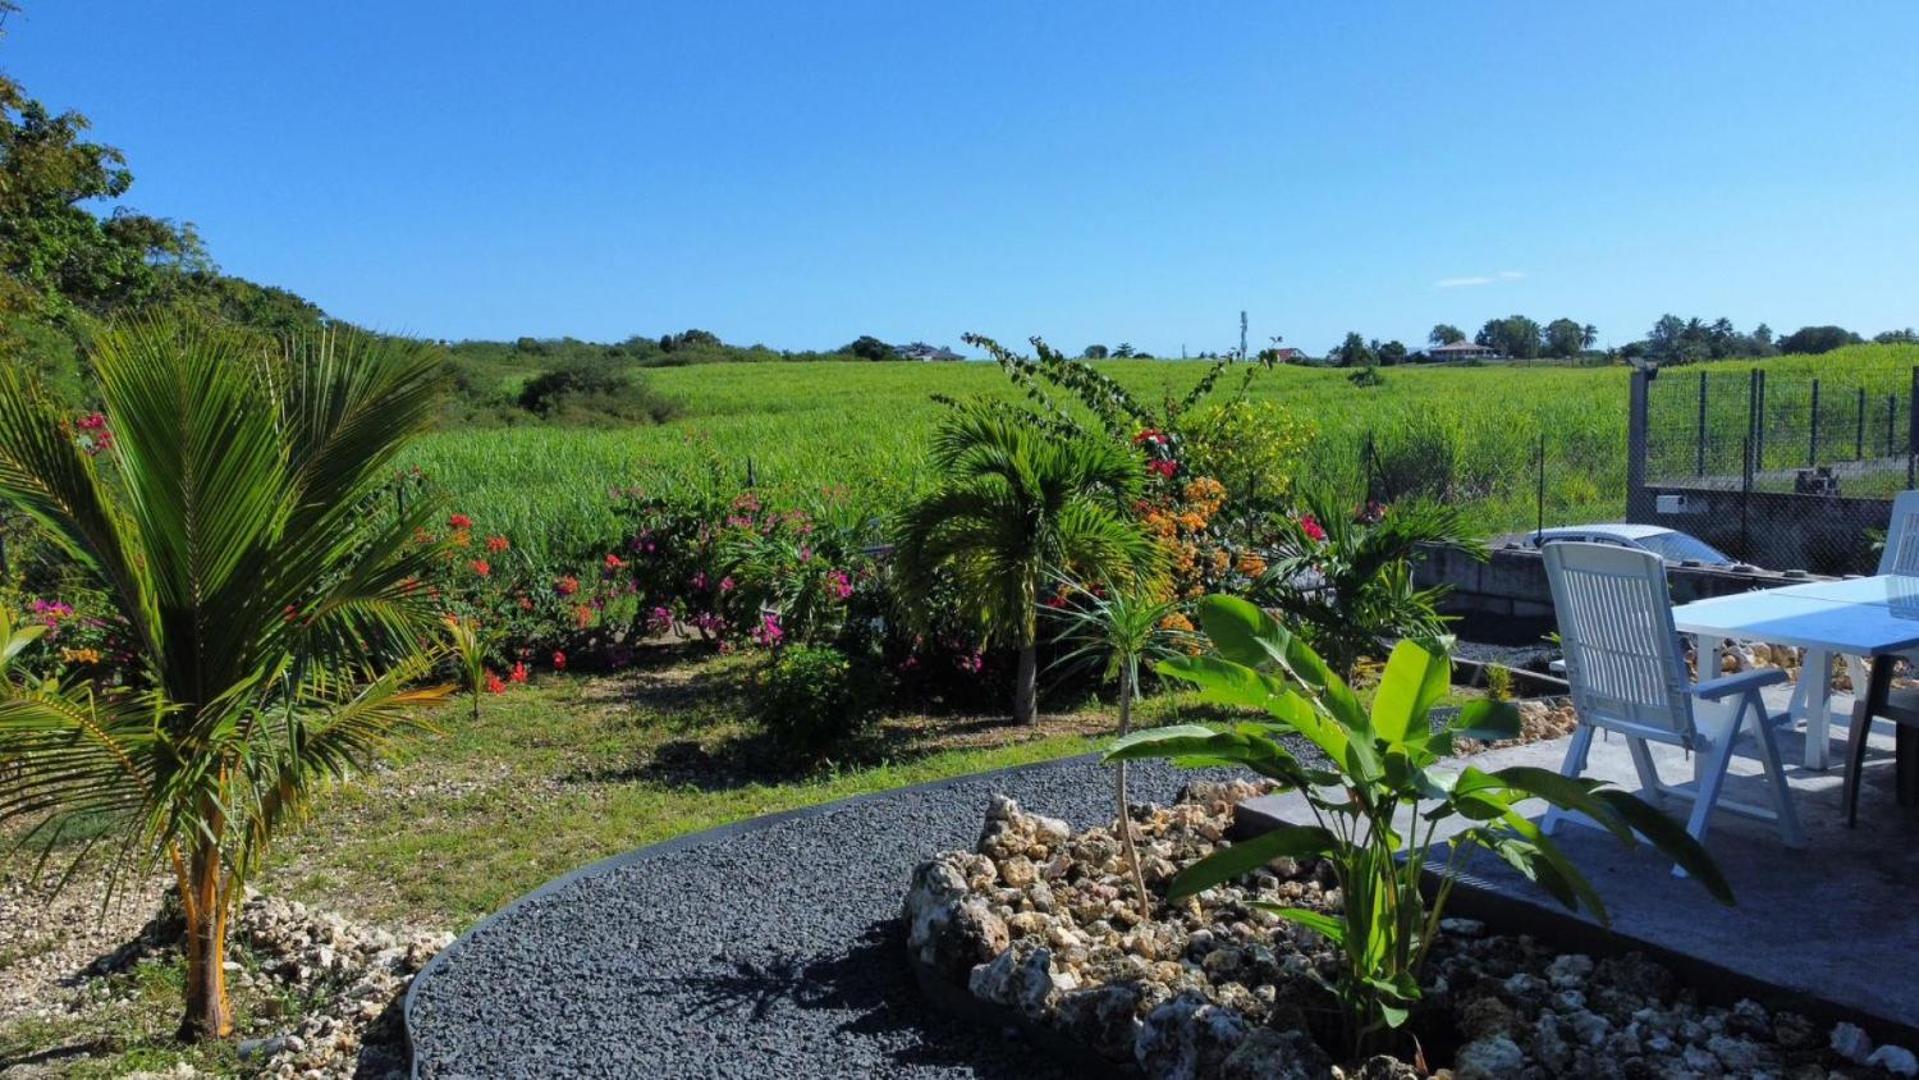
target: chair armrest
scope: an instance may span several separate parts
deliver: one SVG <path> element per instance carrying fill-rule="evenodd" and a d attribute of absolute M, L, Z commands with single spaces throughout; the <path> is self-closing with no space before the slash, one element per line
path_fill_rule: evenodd
<path fill-rule="evenodd" d="M 1785 682 L 1789 679 L 1787 672 L 1777 667 L 1744 671 L 1691 685 L 1688 689 L 1693 696 L 1704 700 L 1717 701 L 1731 695 Z"/>

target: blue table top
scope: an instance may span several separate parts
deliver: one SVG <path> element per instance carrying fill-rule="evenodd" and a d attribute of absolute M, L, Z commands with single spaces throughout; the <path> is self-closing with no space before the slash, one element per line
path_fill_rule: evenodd
<path fill-rule="evenodd" d="M 1736 638 L 1857 655 L 1876 656 L 1907 651 L 1919 645 L 1919 577 L 1885 576 L 1824 582 L 1811 582 L 1698 601 L 1673 608 L 1675 627 L 1682 632 L 1717 637 Z"/>

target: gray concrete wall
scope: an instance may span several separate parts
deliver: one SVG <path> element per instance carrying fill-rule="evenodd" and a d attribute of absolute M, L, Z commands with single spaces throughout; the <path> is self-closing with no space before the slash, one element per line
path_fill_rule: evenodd
<path fill-rule="evenodd" d="M 1441 609 L 1462 619 L 1459 632 L 1476 640 L 1531 642 L 1555 628 L 1550 589 L 1539 551 L 1522 548 L 1496 548 L 1484 562 L 1458 548 L 1424 544 L 1414 565 L 1415 582 L 1421 587 L 1446 586 L 1451 589 Z M 1668 576 L 1675 603 L 1777 586 L 1795 579 L 1777 572 L 1739 572 L 1710 568 L 1670 567 Z"/>
<path fill-rule="evenodd" d="M 1824 574 L 1871 573 L 1878 563 L 1866 534 L 1868 529 L 1886 529 L 1891 507 L 1886 500 L 1825 495 L 1649 486 L 1645 498 L 1635 501 L 1632 522 L 1658 525 L 1686 532 L 1753 564 L 1778 570 L 1801 569 Z M 1685 513 L 1663 514 L 1655 509 L 1661 495 L 1681 496 L 1685 503 Z"/>

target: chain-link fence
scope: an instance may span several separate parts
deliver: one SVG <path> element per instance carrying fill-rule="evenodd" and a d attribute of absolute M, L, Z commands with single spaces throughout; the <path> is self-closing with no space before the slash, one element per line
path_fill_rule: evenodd
<path fill-rule="evenodd" d="M 1628 512 L 1631 520 L 1688 531 L 1751 564 L 1775 570 L 1800 569 L 1826 573 L 1869 572 L 1875 563 L 1877 534 L 1886 524 L 1891 496 L 1914 485 L 1919 459 L 1919 369 L 1844 372 L 1820 376 L 1717 369 L 1649 371 L 1635 372 L 1629 445 Z"/>

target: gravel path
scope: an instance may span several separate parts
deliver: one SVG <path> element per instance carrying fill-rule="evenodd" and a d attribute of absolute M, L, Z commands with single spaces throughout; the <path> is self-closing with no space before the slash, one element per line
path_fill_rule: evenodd
<path fill-rule="evenodd" d="M 503 912 L 461 941 L 416 982 L 409 1018 L 420 1077 L 599 1075 L 746 1077 L 1044 1077 L 1057 1075 L 1029 1046 L 928 1013 L 907 969 L 897 919 L 913 866 L 936 851 L 973 846 L 991 793 L 1008 793 L 1026 808 L 1066 819 L 1079 829 L 1110 820 L 1111 773 L 1085 758 L 866 797 L 739 831 L 704 834 L 639 853 L 633 862 L 557 884 Z M 1168 802 L 1194 773 L 1148 762 L 1134 768 L 1133 800 Z"/>

